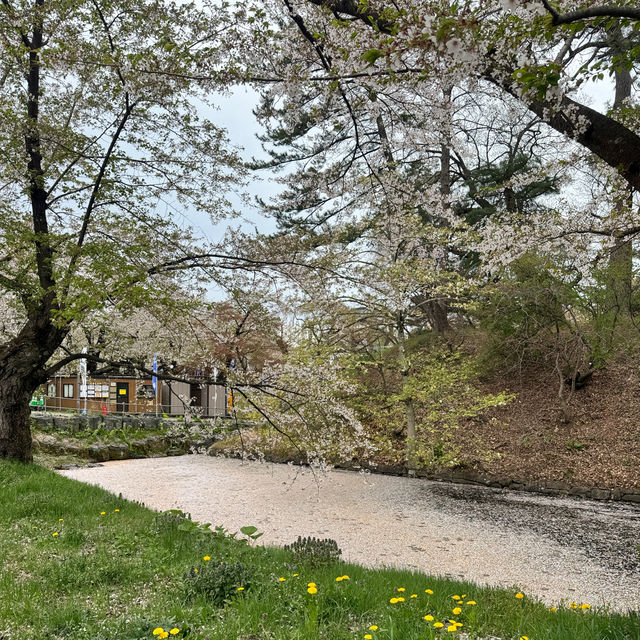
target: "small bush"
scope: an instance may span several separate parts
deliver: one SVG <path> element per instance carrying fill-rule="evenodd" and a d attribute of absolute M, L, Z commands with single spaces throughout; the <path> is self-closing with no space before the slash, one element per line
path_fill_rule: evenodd
<path fill-rule="evenodd" d="M 289 545 L 285 545 L 284 548 L 292 552 L 297 563 L 315 567 L 326 565 L 338 562 L 342 553 L 335 540 L 331 539 L 318 539 L 314 537 L 307 537 L 303 538 L 299 536 L 295 542 Z"/>
<path fill-rule="evenodd" d="M 217 606 L 222 606 L 240 591 L 248 590 L 251 586 L 252 572 L 248 567 L 241 563 L 212 562 L 196 567 L 192 567 L 184 576 L 186 596 L 190 598 L 202 596 Z"/>

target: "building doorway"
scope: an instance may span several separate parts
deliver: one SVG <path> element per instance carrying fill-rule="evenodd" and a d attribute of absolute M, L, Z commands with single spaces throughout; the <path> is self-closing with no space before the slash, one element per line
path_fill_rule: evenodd
<path fill-rule="evenodd" d="M 116 391 L 117 389 L 116 404 L 116 412 L 129 412 L 129 383 L 125 382 L 117 382 Z"/>

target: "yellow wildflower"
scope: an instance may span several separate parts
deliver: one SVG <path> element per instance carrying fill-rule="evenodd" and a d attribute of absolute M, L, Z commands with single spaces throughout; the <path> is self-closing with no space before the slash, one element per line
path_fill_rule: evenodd
<path fill-rule="evenodd" d="M 466 605 L 470 605 L 471 606 L 476 605 L 476 602 L 472 600 L 465 602 Z"/>
<path fill-rule="evenodd" d="M 444 624 L 440 622 L 435 622 L 433 626 L 436 628 L 440 628 L 444 627 Z"/>
<path fill-rule="evenodd" d="M 287 579 L 283 577 L 280 577 L 279 580 L 279 582 L 283 582 Z"/>
<path fill-rule="evenodd" d="M 398 597 L 397 600 L 399 602 L 404 602 L 405 600 L 405 598 L 403 597 Z"/>
<path fill-rule="evenodd" d="M 158 639 L 159 638 L 162 640 L 163 640 L 169 636 L 169 634 L 167 631 L 163 631 L 162 633 L 158 635 Z"/>
<path fill-rule="evenodd" d="M 318 591 L 316 587 L 315 586 L 313 587 L 308 587 L 307 591 L 308 591 L 309 594 L 316 594 Z"/>
<path fill-rule="evenodd" d="M 59 533 L 57 532 L 53 532 L 55 533 L 52 533 L 53 538 L 54 537 L 59 535 Z"/>
<path fill-rule="evenodd" d="M 244 591 L 245 588 L 243 587 L 239 587 L 238 586 L 237 591 Z"/>
<path fill-rule="evenodd" d="M 591 608 L 590 604 L 584 603 L 582 604 L 581 604 L 579 608 L 583 610 L 589 609 Z"/>
<path fill-rule="evenodd" d="M 467 596 L 468 595 L 464 594 L 460 597 L 463 599 L 467 597 Z"/>
<path fill-rule="evenodd" d="M 315 587 L 317 586 L 315 582 L 311 582 L 306 586 L 311 587 Z"/>
<path fill-rule="evenodd" d="M 426 615 L 422 618 L 426 621 L 433 621 L 434 619 L 434 617 L 433 616 L 428 614 L 429 615 Z"/>
<path fill-rule="evenodd" d="M 203 555 L 203 560 L 207 562 L 211 560 L 211 557 L 207 555 L 205 555 L 204 557 Z"/>
<path fill-rule="evenodd" d="M 524 598 L 524 594 L 520 592 L 519 592 L 515 594 L 515 598 L 519 599 L 523 599 Z"/>
<path fill-rule="evenodd" d="M 116 509 L 113 510 L 116 512 L 120 512 L 120 510 L 116 508 Z"/>
<path fill-rule="evenodd" d="M 198 569 L 196 568 L 194 568 L 194 572 L 197 573 L 198 571 Z"/>
<path fill-rule="evenodd" d="M 292 575 L 292 577 L 296 577 L 300 574 L 296 573 Z"/>
<path fill-rule="evenodd" d="M 378 630 L 378 626 L 376 625 L 372 625 L 368 628 L 373 631 L 374 631 Z"/>
<path fill-rule="evenodd" d="M 417 594 L 411 594 L 410 598 L 411 597 L 412 598 L 416 598 L 418 597 Z"/>
<path fill-rule="evenodd" d="M 370 634 L 365 634 L 364 637 L 365 640 L 372 640 L 373 636 Z"/>
<path fill-rule="evenodd" d="M 569 604 L 572 609 L 575 609 L 577 607 L 577 603 L 573 602 L 570 602 Z"/>
<path fill-rule="evenodd" d="M 180 631 L 179 629 L 174 627 L 174 628 L 171 629 L 169 633 L 172 635 L 177 635 Z"/>
<path fill-rule="evenodd" d="M 453 614 L 455 615 L 459 615 L 462 611 L 463 610 L 459 607 L 455 607 L 452 611 Z"/>
<path fill-rule="evenodd" d="M 335 579 L 336 582 L 339 582 L 343 580 L 343 577 L 341 576 L 337 577 Z"/>
<path fill-rule="evenodd" d="M 106 513 L 105 511 L 101 511 L 100 514 L 101 515 L 105 515 Z"/>
<path fill-rule="evenodd" d="M 555 612 L 559 609 L 556 608 L 558 607 L 552 606 L 550 607 L 550 611 Z"/>
<path fill-rule="evenodd" d="M 434 593 L 433 590 L 429 589 L 426 589 L 425 592 L 426 593 L 430 595 L 432 595 Z"/>
<path fill-rule="evenodd" d="M 403 587 L 397 588 L 397 591 L 400 592 L 404 592 L 405 590 L 405 588 Z"/>
<path fill-rule="evenodd" d="M 458 601 L 462 598 L 458 595 L 453 595 L 452 598 L 453 599 L 457 601 Z"/>
<path fill-rule="evenodd" d="M 158 627 L 153 630 L 153 635 L 156 636 L 157 636 L 164 632 L 164 630 L 162 627 Z"/>
<path fill-rule="evenodd" d="M 399 601 L 398 598 L 394 598 L 396 597 L 392 598 L 391 598 L 389 602 L 393 604 L 397 603 Z"/>
<path fill-rule="evenodd" d="M 526 636 L 522 636 L 518 639 L 521 640 L 528 640 L 530 639 Z"/>
<path fill-rule="evenodd" d="M 350 580 L 349 576 L 347 575 L 343 575 L 342 578 L 344 580 Z"/>
<path fill-rule="evenodd" d="M 63 518 L 59 518 L 59 522 L 63 522 Z"/>
<path fill-rule="evenodd" d="M 457 627 L 455 624 L 447 626 L 447 631 L 451 633 L 457 631 Z"/>

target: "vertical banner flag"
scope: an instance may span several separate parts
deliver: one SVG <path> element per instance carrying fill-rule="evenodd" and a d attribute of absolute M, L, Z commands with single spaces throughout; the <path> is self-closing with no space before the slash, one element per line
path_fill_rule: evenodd
<path fill-rule="evenodd" d="M 81 392 L 86 398 L 87 386 L 87 358 L 82 358 L 79 362 L 79 370 L 81 381 Z M 85 346 L 82 350 L 82 353 L 87 353 L 87 349 Z"/>
<path fill-rule="evenodd" d="M 157 358 L 157 354 L 154 354 L 153 365 L 152 369 L 154 373 L 154 374 L 157 373 L 158 369 Z M 157 394 L 157 377 L 155 374 L 153 377 L 152 375 L 152 383 L 153 389 L 155 394 Z"/>

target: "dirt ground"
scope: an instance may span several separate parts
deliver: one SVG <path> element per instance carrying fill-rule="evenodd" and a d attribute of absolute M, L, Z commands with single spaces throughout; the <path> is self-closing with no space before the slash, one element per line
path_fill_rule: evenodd
<path fill-rule="evenodd" d="M 570 404 L 570 423 L 562 422 L 558 394 L 558 380 L 537 371 L 527 371 L 492 380 L 487 386 L 488 391 L 508 390 L 517 396 L 509 405 L 497 409 L 473 426 L 474 436 L 490 454 L 489 460 L 481 461 L 480 449 L 469 447 L 467 438 L 462 457 L 467 464 L 491 475 L 516 479 L 527 483 L 557 481 L 580 487 L 620 488 L 632 490 L 640 488 L 640 369 L 637 363 L 628 361 L 615 363 L 605 370 L 595 372 L 587 386 L 574 392 Z"/>

